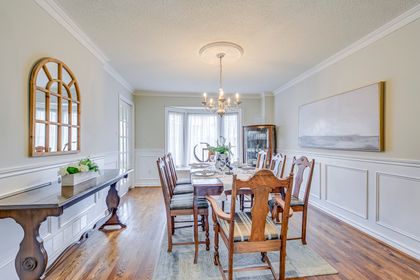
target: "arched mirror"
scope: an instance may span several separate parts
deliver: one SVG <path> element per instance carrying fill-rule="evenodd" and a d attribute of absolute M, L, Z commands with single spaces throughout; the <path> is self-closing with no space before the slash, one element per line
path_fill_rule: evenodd
<path fill-rule="evenodd" d="M 39 156 L 54 155 L 70 153 L 75 153 L 80 151 L 80 108 L 81 104 L 79 88 L 77 80 L 72 72 L 66 64 L 61 61 L 54 58 L 44 58 L 35 65 L 32 71 L 30 82 L 30 143 L 29 147 L 31 156 Z"/>

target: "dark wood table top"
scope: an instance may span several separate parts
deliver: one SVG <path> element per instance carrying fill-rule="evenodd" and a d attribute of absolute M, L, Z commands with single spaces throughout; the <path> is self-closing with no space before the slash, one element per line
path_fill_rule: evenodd
<path fill-rule="evenodd" d="M 12 195 L 0 199 L 0 210 L 30 209 L 49 208 L 67 208 L 81 200 L 117 182 L 133 171 L 131 170 L 109 169 L 100 170 L 99 176 L 94 180 L 90 180 L 73 187 L 65 187 L 56 181 L 41 185 L 42 186 Z"/>

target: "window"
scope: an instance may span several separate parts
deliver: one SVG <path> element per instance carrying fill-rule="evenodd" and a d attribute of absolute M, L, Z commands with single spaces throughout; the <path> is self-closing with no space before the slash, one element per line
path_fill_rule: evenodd
<path fill-rule="evenodd" d="M 194 147 L 202 143 L 206 143 L 215 146 L 220 135 L 226 138 L 226 144 L 232 143 L 232 161 L 239 161 L 240 157 L 239 141 L 240 137 L 240 112 L 228 113 L 222 118 L 215 114 L 206 111 L 200 108 L 185 108 L 171 107 L 166 109 L 166 151 L 172 153 L 176 166 L 184 166 L 197 161 L 194 156 Z"/>
<path fill-rule="evenodd" d="M 232 159 L 239 160 L 239 143 L 238 122 L 238 114 L 226 114 L 223 118 L 223 131 L 222 135 L 226 138 L 226 144 L 230 143 L 232 146 L 231 153 L 232 151 Z"/>
<path fill-rule="evenodd" d="M 174 112 L 168 112 L 167 129 L 167 139 L 170 139 L 167 144 L 167 150 L 172 153 L 173 158 L 176 166 L 181 166 L 184 160 L 183 158 L 184 154 L 183 155 L 184 131 L 184 113 Z"/>
<path fill-rule="evenodd" d="M 215 145 L 218 137 L 218 123 L 217 116 L 213 114 L 188 114 L 188 127 L 187 134 L 188 136 L 186 153 L 187 155 L 187 163 L 196 162 L 193 151 L 195 145 L 205 142 L 213 146 Z"/>

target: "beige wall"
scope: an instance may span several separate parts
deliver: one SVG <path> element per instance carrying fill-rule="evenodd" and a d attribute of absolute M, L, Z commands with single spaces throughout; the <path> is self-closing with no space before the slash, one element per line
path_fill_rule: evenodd
<path fill-rule="evenodd" d="M 60 165 L 74 161 L 84 156 L 92 156 L 101 167 L 115 168 L 117 164 L 118 137 L 118 95 L 122 93 L 127 99 L 132 99 L 131 93 L 123 87 L 105 71 L 101 62 L 46 12 L 33 1 L 21 0 L 0 1 L 0 119 L 0 196 L 18 190 L 57 179 L 57 172 Z M 32 158 L 28 156 L 29 104 L 29 76 L 34 63 L 42 57 L 55 57 L 65 62 L 73 71 L 79 82 L 82 104 L 81 127 L 81 154 Z M 79 239 L 83 232 L 93 227 L 97 220 L 105 215 L 105 200 L 107 189 L 103 189 L 100 196 L 95 194 L 65 210 L 61 218 L 52 217 L 42 224 L 40 231 L 49 259 L 49 264 L 70 244 Z M 0 244 L 0 279 L 18 279 L 15 269 L 14 260 L 24 233 L 19 225 L 10 219 L 0 219 L 0 230 L 2 237 Z"/>
<path fill-rule="evenodd" d="M 347 154 L 365 156 L 410 159 L 420 159 L 420 131 L 418 123 L 420 108 L 420 19 L 410 24 L 318 73 L 275 96 L 275 121 L 278 127 L 278 149 L 294 149 L 315 151 L 311 149 L 300 148 L 297 143 L 298 133 L 298 106 L 310 102 L 382 80 L 386 81 L 385 106 L 385 153 L 375 153 L 319 150 L 331 154 Z"/>
<path fill-rule="evenodd" d="M 310 195 L 311 204 L 376 238 L 409 254 L 420 260 L 420 222 L 418 215 L 420 208 L 418 201 L 420 194 L 420 127 L 419 123 L 420 99 L 420 20 L 417 20 L 381 39 L 361 50 L 319 72 L 275 96 L 275 121 L 278 128 L 278 150 L 286 154 L 288 160 L 286 170 L 289 170 L 293 156 L 305 155 L 310 158 L 314 158 L 316 162 Z M 378 153 L 370 152 L 358 152 L 302 148 L 298 146 L 298 107 L 303 104 L 382 80 L 386 81 L 385 100 L 385 152 Z"/>
<path fill-rule="evenodd" d="M 172 106 L 195 107 L 201 107 L 201 100 L 198 94 L 198 97 L 178 97 L 156 96 L 135 96 L 135 121 L 136 143 L 135 147 L 138 149 L 164 149 L 165 145 L 165 133 L 164 129 L 165 123 L 165 107 Z M 244 98 L 241 105 L 244 125 L 261 123 L 263 120 L 261 104 L 261 98 L 258 97 L 251 99 Z"/>
<path fill-rule="evenodd" d="M 42 57 L 55 57 L 65 62 L 72 70 L 78 79 L 81 92 L 82 108 L 82 150 L 81 155 L 90 155 L 117 150 L 118 94 L 122 94 L 131 99 L 131 94 L 117 82 L 103 69 L 103 65 L 65 29 L 33 1 L 2 1 L 0 5 L 0 32 L 1 36 L 0 53 L 0 98 L 1 102 L 0 123 L 2 134 L 0 138 L 0 145 L 2 153 L 0 160 L 0 167 L 9 167 L 16 165 L 45 162 L 69 157 L 69 156 L 38 158 L 28 158 L 28 125 L 29 121 L 28 106 L 28 94 L 29 76 L 34 63 Z"/>

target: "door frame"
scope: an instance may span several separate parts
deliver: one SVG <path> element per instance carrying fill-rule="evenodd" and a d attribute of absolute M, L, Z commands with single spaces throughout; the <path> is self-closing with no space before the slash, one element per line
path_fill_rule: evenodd
<path fill-rule="evenodd" d="M 130 128 L 131 132 L 130 147 L 132 155 L 131 156 L 131 166 L 133 170 L 137 170 L 135 168 L 135 129 L 135 123 L 134 125 L 135 117 L 135 109 L 134 102 L 129 99 L 123 95 L 122 94 L 118 94 L 118 146 L 118 161 L 117 159 L 118 168 L 120 168 L 120 107 L 122 102 L 126 104 L 131 107 L 132 114 L 131 115 L 131 126 Z M 129 189 L 135 187 L 134 180 L 135 174 L 133 174 L 131 180 L 129 180 Z"/>

